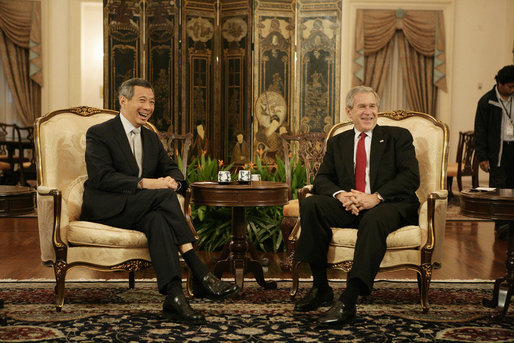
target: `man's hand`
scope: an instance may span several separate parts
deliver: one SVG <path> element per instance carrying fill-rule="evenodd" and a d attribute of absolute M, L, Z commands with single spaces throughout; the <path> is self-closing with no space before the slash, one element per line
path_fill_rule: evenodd
<path fill-rule="evenodd" d="M 377 194 L 368 194 L 352 189 L 351 192 L 341 192 L 336 195 L 336 198 L 342 203 L 346 210 L 357 216 L 361 210 L 365 210 L 370 209 L 374 207 L 380 203 L 380 199 L 379 199 Z"/>
<path fill-rule="evenodd" d="M 167 177 L 154 179 L 150 178 L 143 178 L 140 183 L 140 187 L 143 189 L 160 189 L 167 188 L 176 191 L 178 187 L 178 185 L 177 181 L 169 176 L 165 176 Z"/>
<path fill-rule="evenodd" d="M 479 164 L 480 168 L 485 172 L 489 172 L 490 168 L 490 165 L 488 160 L 484 161 L 481 161 Z"/>
<path fill-rule="evenodd" d="M 355 197 L 354 196 L 351 192 L 346 192 L 344 191 L 337 194 L 336 197 L 342 204 L 344 206 L 345 210 L 350 212 L 355 215 L 358 215 L 359 210 L 358 210 Z"/>
<path fill-rule="evenodd" d="M 356 206 L 359 211 L 373 208 L 381 202 L 376 193 L 372 194 L 369 194 L 365 193 L 355 190 L 352 189 L 351 192 L 354 196 Z"/>

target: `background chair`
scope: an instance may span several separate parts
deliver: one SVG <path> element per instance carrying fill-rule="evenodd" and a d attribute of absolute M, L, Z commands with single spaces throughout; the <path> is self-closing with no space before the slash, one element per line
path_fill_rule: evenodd
<path fill-rule="evenodd" d="M 88 107 L 76 107 L 52 112 L 38 119 L 35 124 L 35 133 L 37 172 L 38 185 L 37 189 L 38 221 L 42 264 L 54 268 L 56 280 L 56 310 L 61 311 L 64 300 L 65 278 L 68 270 L 75 267 L 84 267 L 102 271 L 129 271 L 129 288 L 134 288 L 134 272 L 152 266 L 145 236 L 141 231 L 130 230 L 79 220 L 82 203 L 83 184 L 87 178 L 85 159 L 86 131 L 91 126 L 112 118 L 119 112 Z M 195 235 L 188 211 L 183 211 Z M 188 206 L 183 197 L 178 196 L 185 210 Z M 149 128 L 156 131 L 154 125 L 148 124 Z"/>
<path fill-rule="evenodd" d="M 179 163 L 178 158 L 180 155 L 181 165 L 181 171 L 185 178 L 187 177 L 186 172 L 187 172 L 188 160 L 189 151 L 192 143 L 193 135 L 192 133 L 182 134 L 175 134 L 173 133 L 160 131 L 159 136 L 167 152 L 171 159 L 178 163 Z"/>
<path fill-rule="evenodd" d="M 461 132 L 459 134 L 459 138 L 457 151 L 456 162 L 449 163 L 447 169 L 447 187 L 450 198 L 452 195 L 452 189 L 453 177 L 456 177 L 459 191 L 460 193 L 463 189 L 462 184 L 462 176 L 472 176 L 472 188 L 478 187 L 478 162 L 474 148 L 474 131 Z"/>
<path fill-rule="evenodd" d="M 18 147 L 18 136 L 17 125 L 15 124 L 0 123 L 0 184 L 14 185 L 18 183 L 18 177 L 15 172 L 17 165 L 18 158 L 15 157 L 16 150 Z"/>
<path fill-rule="evenodd" d="M 34 126 L 21 127 L 17 126 L 19 146 L 18 167 L 20 176 L 19 177 L 19 185 L 26 186 L 37 187 L 37 178 L 35 158 L 34 147 Z"/>
<path fill-rule="evenodd" d="M 315 133 L 307 133 L 295 135 L 281 135 L 286 177 L 286 183 L 289 187 L 289 201 L 283 208 L 283 218 L 281 222 L 281 229 L 284 239 L 286 247 L 286 253 L 285 257 L 281 263 L 281 269 L 285 271 L 290 271 L 292 266 L 294 251 L 296 244 L 296 239 L 287 239 L 295 226 L 298 222 L 299 214 L 299 203 L 296 194 L 297 188 L 301 185 L 311 185 L 320 166 L 325 152 L 325 142 L 326 134 L 317 132 Z M 298 163 L 305 167 L 305 175 L 299 175 L 291 172 L 292 166 L 295 170 Z"/>
<path fill-rule="evenodd" d="M 423 312 L 428 312 L 428 292 L 433 268 L 440 266 L 442 257 L 447 205 L 446 172 L 448 157 L 448 126 L 427 114 L 401 110 L 399 111 L 379 113 L 378 124 L 404 127 L 408 129 L 413 136 L 420 173 L 420 186 L 416 192 L 421 204 L 419 211 L 419 225 L 411 225 L 403 227 L 390 234 L 387 239 L 387 250 L 380 267 L 380 271 L 392 271 L 402 269 L 410 269 L 417 272 L 420 300 Z M 347 272 L 351 269 L 357 230 L 352 228 L 332 228 L 333 238 L 329 246 L 328 257 L 329 266 Z M 349 122 L 335 124 L 327 135 L 327 139 L 342 132 L 353 128 L 353 124 Z M 296 295 L 298 288 L 298 262 L 294 262 L 292 269 L 293 279 L 290 294 L 292 298 Z M 300 236 L 301 228 L 298 222 L 288 239 L 295 240 Z M 307 196 L 312 187 L 305 187 L 299 194 L 300 203 Z M 354 158 L 352 156 L 341 158 Z"/>

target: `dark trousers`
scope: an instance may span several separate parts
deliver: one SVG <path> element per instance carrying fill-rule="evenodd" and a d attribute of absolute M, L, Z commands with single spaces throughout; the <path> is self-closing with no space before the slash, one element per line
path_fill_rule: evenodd
<path fill-rule="evenodd" d="M 295 251 L 295 259 L 318 266 L 326 266 L 328 247 L 332 237 L 331 227 L 358 228 L 352 268 L 348 274 L 347 280 L 359 278 L 368 287 L 368 293 L 363 295 L 368 295 L 372 290 L 374 280 L 386 251 L 386 239 L 388 234 L 409 223 L 403 218 L 394 203 L 383 203 L 369 210 L 363 211 L 357 216 L 347 212 L 338 200 L 330 196 L 314 195 L 303 200 L 300 207 L 301 233 Z"/>
<path fill-rule="evenodd" d="M 514 189 L 514 142 L 504 142 L 503 146 L 502 155 L 502 159 L 499 167 L 495 165 L 491 164 L 490 169 L 490 174 L 489 183 L 490 187 L 501 188 L 507 188 Z"/>
<path fill-rule="evenodd" d="M 137 230 L 142 232 L 146 235 L 150 254 L 157 278 L 159 293 L 166 294 L 167 284 L 174 279 L 181 278 L 180 266 L 178 254 L 178 246 L 195 241 L 195 238 L 186 220 L 175 192 L 168 189 L 159 189 L 155 190 L 143 189 L 129 196 L 124 210 L 115 216 L 100 221 L 101 223 L 122 228 Z"/>
<path fill-rule="evenodd" d="M 509 189 L 514 189 L 514 142 L 503 142 L 502 159 L 499 167 L 495 165 L 490 165 L 490 172 L 489 183 L 490 187 Z M 510 225 L 511 232 L 514 232 L 514 221 L 499 220 L 495 222 L 495 229 L 498 235 L 502 235 L 504 230 L 506 231 Z"/>

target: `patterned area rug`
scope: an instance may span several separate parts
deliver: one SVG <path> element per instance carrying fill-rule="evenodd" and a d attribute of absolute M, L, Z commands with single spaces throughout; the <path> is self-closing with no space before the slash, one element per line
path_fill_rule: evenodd
<path fill-rule="evenodd" d="M 252 282 L 246 282 L 245 287 L 238 298 L 219 303 L 207 300 L 191 299 L 191 306 L 207 315 L 207 324 L 199 326 L 188 326 L 166 320 L 160 313 L 163 297 L 158 293 L 154 282 L 137 282 L 134 290 L 127 289 L 127 284 L 119 282 L 76 282 L 67 284 L 65 303 L 62 312 L 56 313 L 53 304 L 53 283 L 46 282 L 32 283 L 18 283 L 0 282 L 0 296 L 5 302 L 5 306 L 0 312 L 7 320 L 7 326 L 0 326 L 0 342 L 31 342 L 42 341 L 61 342 L 76 341 L 99 342 L 144 342 L 161 341 L 222 342 L 316 342 L 320 341 L 359 342 L 514 342 L 514 310 L 509 311 L 508 316 L 499 322 L 491 319 L 494 311 L 481 305 L 482 298 L 491 296 L 492 283 L 433 283 L 429 294 L 431 306 L 427 315 L 421 312 L 416 283 L 382 281 L 377 283 L 372 296 L 362 299 L 358 305 L 358 316 L 354 324 L 337 327 L 317 327 L 313 321 L 324 309 L 306 314 L 293 313 L 293 303 L 288 297 L 289 281 L 280 281 L 276 290 L 264 290 Z M 344 282 L 331 282 L 338 295 L 344 287 Z M 299 297 L 305 293 L 310 284 L 302 282 Z"/>

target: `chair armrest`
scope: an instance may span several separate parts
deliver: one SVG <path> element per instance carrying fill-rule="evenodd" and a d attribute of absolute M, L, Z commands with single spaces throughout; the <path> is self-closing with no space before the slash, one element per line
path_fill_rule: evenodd
<path fill-rule="evenodd" d="M 309 193 L 312 193 L 313 187 L 313 185 L 307 185 L 299 189 L 298 190 L 298 196 L 299 202 L 300 202 L 307 197 Z"/>
<path fill-rule="evenodd" d="M 42 196 L 51 195 L 52 191 L 56 191 L 58 190 L 52 187 L 44 186 L 38 186 L 37 189 L 37 193 Z"/>
<path fill-rule="evenodd" d="M 442 259 L 444 239 L 444 235 L 446 223 L 447 206 L 448 202 L 448 190 L 439 190 L 429 194 L 426 203 L 422 207 L 422 211 L 419 218 L 420 222 L 419 224 L 421 228 L 425 228 L 427 235 L 426 241 L 422 249 L 422 264 L 426 263 L 431 264 L 440 264 Z M 426 209 L 426 215 L 423 210 L 424 206 Z"/>
<path fill-rule="evenodd" d="M 296 221 L 296 222 L 287 239 L 288 241 L 292 241 L 294 242 L 298 241 L 299 237 L 300 237 L 301 231 L 300 219 L 299 217 Z"/>
<path fill-rule="evenodd" d="M 60 229 L 68 225 L 67 215 L 63 215 L 62 199 L 62 195 L 61 191 L 55 188 L 40 185 L 37 189 L 38 217 L 38 228 L 40 240 L 41 256 L 43 262 L 56 261 L 56 255 L 64 254 L 67 246 L 64 234 L 63 236 Z"/>

